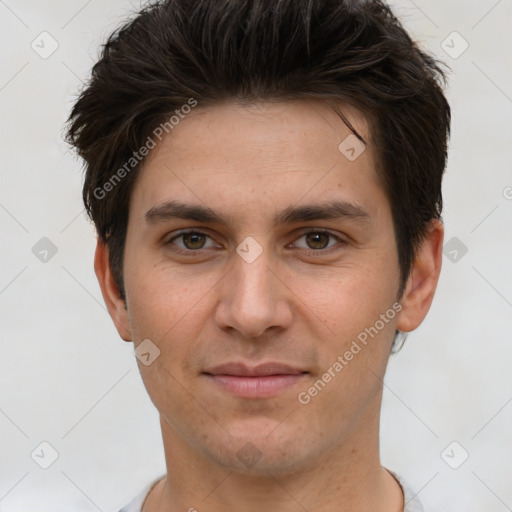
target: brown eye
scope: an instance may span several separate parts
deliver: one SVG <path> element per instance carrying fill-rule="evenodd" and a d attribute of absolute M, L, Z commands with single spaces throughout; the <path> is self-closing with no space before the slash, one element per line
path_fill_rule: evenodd
<path fill-rule="evenodd" d="M 191 252 L 206 249 L 212 249 L 215 245 L 211 237 L 204 233 L 193 231 L 189 231 L 187 232 L 181 232 L 170 238 L 166 245 L 174 248 L 178 251 L 185 252 L 189 251 Z"/>
<path fill-rule="evenodd" d="M 193 250 L 197 250 L 202 248 L 205 244 L 206 236 L 200 233 L 196 233 L 186 233 L 181 235 L 184 244 L 187 249 Z"/>
<path fill-rule="evenodd" d="M 305 235 L 308 245 L 312 249 L 325 249 L 329 243 L 329 239 L 333 236 L 328 233 L 320 232 L 312 232 Z"/>
<path fill-rule="evenodd" d="M 294 243 L 295 247 L 308 251 L 316 251 L 320 252 L 322 251 L 326 252 L 331 249 L 335 249 L 336 245 L 341 246 L 344 244 L 343 240 L 339 237 L 327 231 L 315 230 L 311 230 L 303 233 Z"/>

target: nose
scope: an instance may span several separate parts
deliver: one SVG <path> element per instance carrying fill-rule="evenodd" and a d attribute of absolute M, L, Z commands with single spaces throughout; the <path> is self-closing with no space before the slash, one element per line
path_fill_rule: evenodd
<path fill-rule="evenodd" d="M 293 294 L 284 282 L 283 276 L 280 276 L 268 255 L 270 251 L 264 250 L 255 261 L 249 262 L 240 257 L 238 253 L 234 254 L 231 263 L 231 269 L 218 285 L 219 298 L 215 313 L 215 323 L 224 330 L 236 330 L 245 338 L 255 338 L 263 336 L 270 330 L 284 329 L 290 326 L 292 319 L 291 298 Z"/>

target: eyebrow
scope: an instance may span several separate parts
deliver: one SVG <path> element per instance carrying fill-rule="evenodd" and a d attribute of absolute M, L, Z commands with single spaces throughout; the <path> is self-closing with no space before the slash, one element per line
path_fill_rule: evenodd
<path fill-rule="evenodd" d="M 299 206 L 289 206 L 280 212 L 273 218 L 276 225 L 296 222 L 317 220 L 338 219 L 350 219 L 368 222 L 372 219 L 367 211 L 358 205 L 344 201 L 337 200 L 322 204 L 314 204 Z M 227 220 L 206 206 L 188 204 L 172 200 L 155 206 L 149 209 L 144 215 L 147 224 L 151 225 L 177 218 L 211 224 L 228 224 Z"/>

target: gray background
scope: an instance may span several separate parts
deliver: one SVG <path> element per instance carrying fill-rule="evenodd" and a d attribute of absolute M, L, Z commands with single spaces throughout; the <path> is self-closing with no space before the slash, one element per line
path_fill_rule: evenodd
<path fill-rule="evenodd" d="M 116 511 L 146 484 L 165 470 L 158 418 L 140 380 L 131 344 L 121 341 L 104 307 L 93 270 L 94 230 L 84 216 L 81 201 L 81 165 L 61 140 L 63 125 L 81 81 L 87 77 L 98 53 L 98 46 L 137 3 L 124 0 L 54 1 L 0 0 L 0 128 L 1 158 L 0 223 L 2 232 L 0 279 L 1 348 L 0 375 L 0 511 L 53 510 Z M 453 132 L 448 169 L 444 184 L 446 241 L 443 269 L 436 299 L 425 323 L 410 336 L 403 350 L 391 360 L 386 378 L 382 422 L 382 463 L 407 478 L 429 511 L 475 512 L 512 510 L 512 388 L 511 384 L 512 236 L 511 114 L 512 110 L 512 0 L 482 1 L 401 0 L 392 2 L 400 18 L 422 45 L 452 66 L 448 94 L 453 110 Z M 39 443 L 49 442 L 59 456 L 47 470 L 39 466 L 52 462 L 51 449 Z M 54 254 L 42 237 L 47 237 L 58 251 Z"/>

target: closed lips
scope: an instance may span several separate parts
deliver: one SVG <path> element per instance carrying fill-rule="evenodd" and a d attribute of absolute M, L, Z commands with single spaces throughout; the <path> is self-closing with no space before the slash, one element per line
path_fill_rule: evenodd
<path fill-rule="evenodd" d="M 255 366 L 251 366 L 240 362 L 231 362 L 213 367 L 203 372 L 210 375 L 225 375 L 234 376 L 255 377 L 259 377 L 275 375 L 297 375 L 307 373 L 307 371 L 281 363 L 273 362 L 266 363 Z"/>

